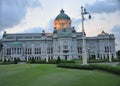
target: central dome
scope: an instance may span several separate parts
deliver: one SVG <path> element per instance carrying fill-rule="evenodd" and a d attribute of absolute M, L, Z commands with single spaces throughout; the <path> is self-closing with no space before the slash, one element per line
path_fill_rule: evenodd
<path fill-rule="evenodd" d="M 71 26 L 71 21 L 70 17 L 66 14 L 65 14 L 63 9 L 61 9 L 60 14 L 55 18 L 54 23 L 54 28 L 58 30 L 66 28 L 70 28 Z"/>
<path fill-rule="evenodd" d="M 64 12 L 63 8 L 60 12 L 60 13 L 56 18 L 55 20 L 65 19 L 66 20 L 70 20 L 70 17 L 64 13 Z"/>

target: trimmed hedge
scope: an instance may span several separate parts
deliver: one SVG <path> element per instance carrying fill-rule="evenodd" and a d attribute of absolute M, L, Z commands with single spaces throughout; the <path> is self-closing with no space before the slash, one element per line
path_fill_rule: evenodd
<path fill-rule="evenodd" d="M 5 65 L 10 64 L 14 64 L 14 62 L 1 62 L 0 65 Z"/>
<path fill-rule="evenodd" d="M 117 59 L 112 59 L 113 62 L 120 62 L 120 59 L 116 58 Z"/>
<path fill-rule="evenodd" d="M 94 64 L 90 65 L 96 69 L 101 70 L 115 74 L 120 75 L 120 67 L 117 66 L 113 67 L 115 66 L 106 65 Z"/>
<path fill-rule="evenodd" d="M 120 66 L 120 62 L 119 64 L 116 65 L 119 66 Z"/>
<path fill-rule="evenodd" d="M 15 64 L 19 63 L 18 62 L 17 58 L 14 58 L 14 62 L 13 60 L 14 64 Z"/>
<path fill-rule="evenodd" d="M 49 60 L 47 63 L 46 60 L 37 60 L 31 59 L 31 60 L 26 63 L 37 64 L 58 64 L 57 60 Z M 75 63 L 75 61 L 73 60 L 61 60 L 60 63 Z"/>
<path fill-rule="evenodd" d="M 59 56 L 58 57 L 56 61 L 56 64 L 58 64 L 62 61 L 61 60 Z"/>
<path fill-rule="evenodd" d="M 42 64 L 47 62 L 44 60 L 37 60 L 39 61 L 33 60 L 31 60 L 26 63 L 35 64 Z"/>
<path fill-rule="evenodd" d="M 61 63 L 56 66 L 58 67 L 65 68 L 78 69 L 92 70 L 95 69 L 101 70 L 115 74 L 120 75 L 120 67 L 119 66 L 115 66 L 114 68 L 114 66 L 106 65 L 97 64 L 87 65 L 81 65 L 69 63 Z"/>
<path fill-rule="evenodd" d="M 88 65 L 81 65 L 69 63 L 61 63 L 56 66 L 58 67 L 65 68 L 78 69 L 93 70 L 94 68 L 92 66 Z"/>
<path fill-rule="evenodd" d="M 75 60 L 61 60 L 60 64 L 61 63 L 75 63 Z"/>
<path fill-rule="evenodd" d="M 93 59 L 95 60 L 91 59 L 93 60 L 88 60 L 88 63 L 98 63 L 105 62 L 109 62 L 109 59 Z M 120 59 L 112 59 L 112 62 L 120 62 Z"/>

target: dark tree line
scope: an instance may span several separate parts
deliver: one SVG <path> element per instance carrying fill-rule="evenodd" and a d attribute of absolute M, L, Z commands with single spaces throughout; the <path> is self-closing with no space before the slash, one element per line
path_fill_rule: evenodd
<path fill-rule="evenodd" d="M 0 43 L 0 53 L 2 51 L 3 47 L 3 45 L 1 41 Z"/>
<path fill-rule="evenodd" d="M 120 59 L 120 51 L 119 49 L 116 53 L 118 58 Z"/>

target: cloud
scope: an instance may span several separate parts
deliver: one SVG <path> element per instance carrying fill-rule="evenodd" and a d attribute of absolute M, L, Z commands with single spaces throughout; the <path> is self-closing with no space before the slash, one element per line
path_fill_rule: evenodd
<path fill-rule="evenodd" d="M 39 26 L 27 29 L 22 31 L 22 33 L 37 33 L 35 32 L 40 33 L 43 31 L 41 30 L 45 30 L 45 32 L 49 32 L 50 33 L 51 32 L 52 33 L 54 29 L 54 25 L 53 21 L 54 23 L 54 18 L 53 18 L 51 19 L 50 19 L 46 27 L 43 27 Z"/>
<path fill-rule="evenodd" d="M 23 33 L 37 33 L 35 32 L 40 33 L 43 32 L 41 31 L 45 29 L 41 27 L 33 27 L 35 28 L 30 28 L 26 30 L 23 31 Z"/>
<path fill-rule="evenodd" d="M 120 33 L 120 25 L 116 25 L 112 28 L 112 32 Z"/>
<path fill-rule="evenodd" d="M 20 23 L 20 22 L 25 16 L 28 8 L 30 7 L 34 8 L 42 5 L 40 3 L 38 0 L 1 0 L 0 3 L 0 13 L 1 11 L 0 20 L 0 31 L 4 30 L 4 29 L 12 27 Z"/>
<path fill-rule="evenodd" d="M 78 28 L 80 24 L 82 21 L 80 18 L 76 19 L 77 18 L 71 18 L 72 22 L 72 27 L 75 27 L 76 30 L 80 29 Z"/>
<path fill-rule="evenodd" d="M 92 4 L 86 4 L 85 7 L 92 13 L 110 13 L 118 11 L 120 11 L 120 0 L 96 0 L 96 2 Z"/>
<path fill-rule="evenodd" d="M 114 28 L 111 29 L 111 32 L 115 33 L 115 35 L 118 39 L 120 42 L 120 25 L 116 25 L 112 27 Z"/>
<path fill-rule="evenodd" d="M 54 28 L 54 18 L 51 18 L 48 23 L 47 27 L 43 29 L 47 32 L 53 32 Z"/>
<path fill-rule="evenodd" d="M 116 38 L 117 50 L 120 50 L 120 25 L 116 25 L 111 29 L 111 33 L 112 31 L 114 33 Z"/>

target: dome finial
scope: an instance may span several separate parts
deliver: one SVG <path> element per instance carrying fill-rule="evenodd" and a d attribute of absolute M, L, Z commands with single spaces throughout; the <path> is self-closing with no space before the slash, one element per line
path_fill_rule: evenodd
<path fill-rule="evenodd" d="M 64 13 L 64 11 L 65 10 L 61 9 L 60 13 Z"/>

